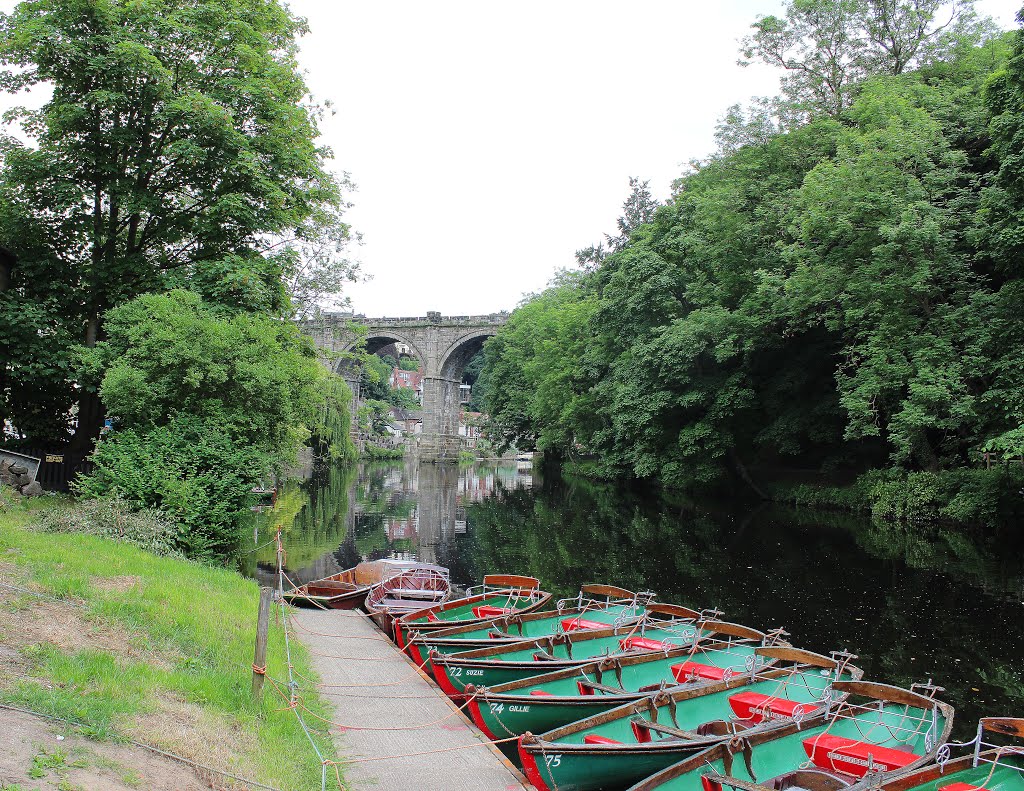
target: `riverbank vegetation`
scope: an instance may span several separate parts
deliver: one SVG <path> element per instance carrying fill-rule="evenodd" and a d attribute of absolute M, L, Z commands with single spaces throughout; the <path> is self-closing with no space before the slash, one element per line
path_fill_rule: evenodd
<path fill-rule="evenodd" d="M 80 485 L 83 496 L 117 497 L 139 509 L 157 509 L 178 525 L 177 546 L 190 556 L 219 559 L 230 553 L 252 489 L 292 460 L 301 444 L 312 440 L 322 455 L 351 458 L 348 387 L 319 364 L 314 348 L 288 320 L 311 314 L 357 272 L 345 252 L 351 233 L 342 218 L 349 181 L 327 169 L 331 153 L 317 143 L 321 107 L 312 101 L 296 60 L 297 42 L 307 26 L 281 3 L 220 0 L 201 4 L 25 1 L 0 18 L 1 86 L 11 92 L 53 90 L 39 109 L 19 108 L 8 114 L 21 133 L 0 136 L 0 421 L 7 445 L 82 455 L 92 451 L 106 421 L 109 428 L 93 456 L 96 472 Z"/>
<path fill-rule="evenodd" d="M 522 448 L 534 446 L 597 477 L 647 479 L 675 488 L 709 488 L 734 480 L 765 497 L 778 477 L 777 498 L 807 501 L 814 490 L 789 472 L 853 488 L 818 493 L 816 503 L 868 508 L 885 517 L 930 517 L 992 523 L 1019 509 L 1024 433 L 1022 334 L 1024 227 L 1024 40 L 1019 32 L 1000 34 L 974 15 L 970 3 L 825 2 L 786 4 L 786 16 L 759 19 L 743 46 L 744 56 L 784 66 L 783 95 L 730 109 L 718 129 L 718 151 L 677 179 L 671 199 L 659 206 L 642 182 L 635 182 L 616 236 L 577 255 L 581 265 L 520 306 L 487 349 L 486 376 L 503 384 L 487 396 L 493 434 Z"/>
<path fill-rule="evenodd" d="M 102 533 L 113 517 L 139 528 L 131 542 L 59 530 L 64 518 L 49 514 L 53 508 L 69 508 L 50 497 L 32 501 L 0 501 L 0 610 L 4 611 L 0 639 L 8 672 L 0 675 L 0 702 L 81 723 L 80 731 L 94 740 L 130 738 L 183 756 L 191 760 L 284 789 L 319 788 L 321 767 L 298 721 L 268 683 L 262 701 L 252 701 L 250 683 L 258 597 L 256 584 L 233 572 L 201 565 L 178 557 L 160 557 L 137 546 L 139 535 L 159 534 L 147 518 L 125 512 L 81 516 Z M 271 617 L 267 672 L 274 679 L 287 678 L 283 630 Z M 299 674 L 313 677 L 303 646 L 292 643 L 292 659 Z M 335 755 L 329 735 L 314 728 L 313 736 L 325 756 Z M 316 695 L 303 695 L 303 704 L 319 715 L 325 713 Z"/>

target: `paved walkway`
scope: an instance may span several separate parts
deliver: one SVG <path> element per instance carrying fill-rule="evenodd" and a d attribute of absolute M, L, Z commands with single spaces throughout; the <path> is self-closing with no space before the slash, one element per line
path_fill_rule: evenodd
<path fill-rule="evenodd" d="M 532 788 L 494 746 L 479 743 L 487 739 L 412 662 L 363 615 L 348 611 L 292 610 L 298 638 L 313 652 L 312 661 L 323 683 L 322 697 L 333 706 L 333 721 L 346 725 L 382 728 L 437 723 L 412 730 L 377 731 L 352 729 L 333 729 L 340 757 L 348 759 L 450 750 L 433 754 L 352 764 L 344 767 L 347 785 L 355 791 L 521 791 Z M 328 658 L 322 655 L 372 657 L 373 661 L 358 661 Z M 334 687 L 329 685 L 360 685 Z"/>

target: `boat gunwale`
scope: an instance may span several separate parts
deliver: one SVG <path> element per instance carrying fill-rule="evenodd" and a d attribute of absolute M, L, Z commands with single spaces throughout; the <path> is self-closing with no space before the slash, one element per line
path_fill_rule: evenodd
<path fill-rule="evenodd" d="M 731 679 L 716 680 L 710 679 L 697 683 L 669 685 L 660 690 L 641 692 L 624 691 L 620 694 L 604 694 L 599 697 L 590 695 L 550 696 L 537 696 L 508 694 L 510 690 L 520 689 L 592 672 L 608 660 L 601 660 L 590 663 L 593 667 L 579 666 L 489 687 L 469 688 L 474 686 L 468 684 L 465 692 L 485 701 L 498 701 L 512 705 L 529 701 L 530 705 L 544 705 L 557 703 L 574 705 L 593 704 L 595 700 L 623 700 L 610 709 L 616 709 L 637 700 L 668 693 L 676 703 L 698 697 L 749 685 L 750 681 L 750 672 L 738 672 Z M 776 665 L 776 658 L 757 671 L 767 676 L 756 680 L 772 680 L 800 668 L 801 664 L 782 666 Z M 658 653 L 624 657 L 621 666 L 625 667 L 655 661 L 662 658 Z M 863 676 L 863 671 L 859 668 L 849 664 L 844 667 L 856 680 Z M 729 646 L 728 643 L 717 642 L 706 646 L 714 651 L 717 645 Z M 825 665 L 804 663 L 805 668 L 822 667 Z M 814 655 L 827 662 L 833 661 L 820 655 Z M 602 672 L 614 667 L 601 667 Z M 568 728 L 577 723 L 572 723 L 561 727 Z M 542 735 L 550 734 L 559 729 L 554 729 Z M 762 649 L 756 649 L 756 655 Z"/>
<path fill-rule="evenodd" d="M 601 714 L 574 722 L 534 736 L 537 744 L 544 743 L 543 751 L 550 751 L 558 739 L 628 716 L 638 715 L 651 705 L 641 706 L 641 699 L 623 704 Z M 727 681 L 711 681 L 707 684 L 666 690 L 649 694 L 644 697 L 657 703 L 656 698 L 664 696 L 663 703 L 677 703 L 749 685 L 750 673 L 736 675 Z M 760 733 L 791 722 L 791 720 L 767 721 L 764 728 L 756 726 L 735 734 L 742 738 L 747 734 Z M 769 666 L 774 678 L 797 670 L 799 665 L 787 667 Z M 689 744 L 713 744 L 729 737 L 719 736 L 710 736 L 703 740 L 689 740 Z M 863 675 L 863 669 L 847 664 L 843 672 L 850 672 L 858 681 Z M 588 747 L 592 752 L 600 753 L 601 749 L 594 750 L 593 746 L 572 744 L 566 745 L 559 743 L 556 749 L 561 750 L 563 746 L 571 748 Z M 801 720 L 801 725 L 819 715 L 813 714 L 808 718 Z M 838 700 L 843 703 L 849 696 L 847 692 Z M 576 753 L 581 750 L 570 749 L 567 751 Z"/>
<path fill-rule="evenodd" d="M 540 662 L 536 660 L 512 661 L 495 660 L 490 657 L 521 650 L 545 648 L 552 635 L 510 643 L 503 643 L 497 646 L 447 654 L 431 651 L 432 658 L 436 653 L 442 664 L 448 665 L 454 661 L 465 667 L 534 667 L 538 665 L 555 668 L 560 663 L 575 666 L 595 661 L 595 657 L 587 657 L 576 660 L 569 658 Z M 632 634 L 636 630 L 637 622 L 602 629 L 584 630 L 562 633 L 558 636 L 574 644 L 593 640 Z M 720 632 L 734 634 L 723 629 L 734 628 L 750 635 L 749 639 L 767 639 L 769 634 L 741 625 L 718 621 L 697 621 L 681 620 L 675 623 L 693 625 L 699 633 L 712 626 L 713 630 L 707 637 Z M 683 650 L 690 652 L 693 641 L 668 651 L 657 650 L 644 652 L 671 656 L 677 651 Z M 657 630 L 659 621 L 649 627 Z M 620 656 L 618 651 L 609 656 Z"/>

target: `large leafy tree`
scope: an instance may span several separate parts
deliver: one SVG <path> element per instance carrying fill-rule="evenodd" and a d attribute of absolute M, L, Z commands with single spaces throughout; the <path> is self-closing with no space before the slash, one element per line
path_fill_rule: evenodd
<path fill-rule="evenodd" d="M 0 196 L 3 243 L 17 258 L 1 308 L 9 314 L 31 305 L 63 333 L 92 348 L 104 335 L 103 317 L 110 308 L 143 293 L 185 285 L 210 300 L 236 309 L 286 314 L 291 310 L 287 284 L 306 308 L 318 290 L 334 288 L 347 267 L 341 252 L 348 231 L 340 219 L 343 183 L 325 168 L 330 153 L 316 143 L 318 108 L 312 104 L 294 56 L 306 24 L 276 0 L 26 0 L 0 19 L 0 82 L 9 92 L 49 85 L 53 96 L 39 111 L 14 110 L 29 143 L 10 136 L 3 139 Z M 65 403 L 78 397 L 80 434 L 89 439 L 101 415 L 93 381 L 71 382 L 66 371 L 39 371 L 35 390 L 60 389 Z M 22 380 L 31 374 L 26 355 L 7 373 Z M 15 404 L 13 421 L 22 423 L 25 403 Z"/>

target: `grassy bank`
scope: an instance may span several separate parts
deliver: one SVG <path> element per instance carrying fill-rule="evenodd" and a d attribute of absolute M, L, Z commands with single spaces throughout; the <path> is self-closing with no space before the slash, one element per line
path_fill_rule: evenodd
<path fill-rule="evenodd" d="M 0 582 L 55 597 L 58 601 L 0 588 L 0 649 L 13 658 L 5 661 L 14 672 L 0 675 L 0 701 L 80 722 L 86 735 L 96 739 L 132 738 L 222 770 L 233 772 L 283 789 L 320 789 L 321 766 L 294 715 L 268 684 L 262 702 L 254 702 L 249 694 L 258 592 L 256 584 L 234 572 L 155 555 L 123 543 L 88 535 L 43 533 L 36 529 L 40 514 L 55 497 L 19 503 L 0 502 Z M 266 673 L 277 680 L 287 677 L 283 630 L 272 616 Z M 292 642 L 294 668 L 304 677 L 313 678 L 303 647 Z M 313 734 L 326 757 L 335 757 L 330 738 L 321 730 Z M 304 704 L 321 715 L 325 711 L 315 695 L 303 693 Z"/>

